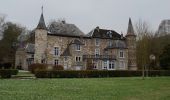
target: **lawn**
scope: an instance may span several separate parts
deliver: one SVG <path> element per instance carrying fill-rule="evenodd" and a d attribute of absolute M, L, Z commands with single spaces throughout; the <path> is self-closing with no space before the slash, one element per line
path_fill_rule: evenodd
<path fill-rule="evenodd" d="M 126 78 L 91 78 L 69 79 L 40 79 L 24 80 L 14 79 L 4 80 L 0 79 L 0 100 L 170 100 L 170 77 L 156 77 L 148 78 L 144 80 L 141 79 L 143 78 L 135 77 L 128 78 L 130 77 Z"/>

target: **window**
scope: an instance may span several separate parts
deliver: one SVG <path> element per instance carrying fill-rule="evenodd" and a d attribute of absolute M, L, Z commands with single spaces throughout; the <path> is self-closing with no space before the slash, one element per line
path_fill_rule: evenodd
<path fill-rule="evenodd" d="M 58 65 L 59 64 L 59 60 L 55 59 L 54 61 L 54 65 Z"/>
<path fill-rule="evenodd" d="M 109 46 L 112 46 L 112 40 L 109 40 Z"/>
<path fill-rule="evenodd" d="M 111 39 L 113 34 L 112 32 L 113 31 L 109 31 L 106 33 Z"/>
<path fill-rule="evenodd" d="M 97 38 L 95 42 L 96 46 L 99 46 L 100 44 L 100 40 Z"/>
<path fill-rule="evenodd" d="M 83 40 L 84 46 L 86 46 L 86 40 Z"/>
<path fill-rule="evenodd" d="M 100 54 L 100 50 L 101 49 L 97 48 L 95 50 L 95 56 L 99 56 Z"/>
<path fill-rule="evenodd" d="M 59 47 L 54 47 L 54 55 L 57 56 L 59 55 Z"/>
<path fill-rule="evenodd" d="M 105 69 L 106 71 L 107 67 L 107 61 L 104 61 L 103 65 L 103 69 Z"/>
<path fill-rule="evenodd" d="M 98 62 L 97 61 L 93 61 L 93 69 L 97 69 L 98 67 Z"/>
<path fill-rule="evenodd" d="M 125 65 L 124 61 L 120 61 L 119 64 L 119 68 L 121 69 L 125 69 Z"/>
<path fill-rule="evenodd" d="M 110 61 L 109 64 L 109 70 L 115 69 L 114 68 L 114 61 Z"/>
<path fill-rule="evenodd" d="M 32 53 L 31 58 L 34 58 L 34 54 L 33 55 Z"/>
<path fill-rule="evenodd" d="M 121 50 L 119 53 L 119 57 L 122 58 L 124 58 L 124 52 Z"/>
<path fill-rule="evenodd" d="M 67 61 L 67 57 L 65 55 L 64 60 L 65 61 Z"/>
<path fill-rule="evenodd" d="M 76 62 L 80 62 L 81 61 L 81 57 L 79 56 L 75 58 Z"/>
<path fill-rule="evenodd" d="M 41 63 L 44 64 L 45 63 L 45 59 L 41 59 Z"/>
<path fill-rule="evenodd" d="M 77 43 L 75 47 L 76 51 L 80 51 L 80 45 L 78 44 Z"/>

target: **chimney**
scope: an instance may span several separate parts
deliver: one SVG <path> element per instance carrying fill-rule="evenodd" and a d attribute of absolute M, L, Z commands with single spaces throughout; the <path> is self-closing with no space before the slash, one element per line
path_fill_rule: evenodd
<path fill-rule="evenodd" d="M 96 28 L 96 30 L 99 32 L 100 29 L 98 25 Z"/>
<path fill-rule="evenodd" d="M 65 24 L 67 22 L 64 20 L 62 20 L 62 23 Z"/>

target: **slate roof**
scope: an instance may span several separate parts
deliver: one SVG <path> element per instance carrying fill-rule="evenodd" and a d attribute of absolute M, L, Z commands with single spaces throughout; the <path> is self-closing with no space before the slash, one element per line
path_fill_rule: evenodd
<path fill-rule="evenodd" d="M 71 44 L 75 44 L 84 45 L 80 40 L 76 39 L 74 39 L 71 43 Z"/>
<path fill-rule="evenodd" d="M 127 33 L 126 37 L 127 36 L 131 36 L 130 35 L 136 36 L 135 35 L 132 23 L 131 18 L 129 18 L 128 28 Z"/>
<path fill-rule="evenodd" d="M 32 55 L 35 51 L 35 45 L 30 43 L 28 43 L 25 48 L 26 52 L 28 53 L 32 53 Z"/>
<path fill-rule="evenodd" d="M 113 30 L 99 29 L 99 27 L 96 27 L 96 28 L 87 34 L 86 37 L 90 37 L 99 38 L 108 38 L 117 39 L 121 39 L 121 35 L 115 31 Z"/>
<path fill-rule="evenodd" d="M 65 22 L 52 22 L 50 26 L 49 27 L 49 33 L 48 34 L 58 35 L 71 36 L 84 36 L 85 35 L 77 26 L 73 24 L 69 24 Z"/>
<path fill-rule="evenodd" d="M 125 41 L 121 40 L 114 40 L 113 44 L 112 45 L 105 48 L 106 49 L 127 49 L 127 45 L 126 45 Z"/>
<path fill-rule="evenodd" d="M 47 30 L 47 28 L 45 24 L 43 13 L 42 13 L 38 24 L 36 28 L 37 29 L 43 29 Z"/>

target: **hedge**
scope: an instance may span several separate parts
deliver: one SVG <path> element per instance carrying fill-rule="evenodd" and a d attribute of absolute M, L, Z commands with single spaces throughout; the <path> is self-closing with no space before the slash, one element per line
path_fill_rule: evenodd
<path fill-rule="evenodd" d="M 32 64 L 28 66 L 28 70 L 32 73 L 34 74 L 35 72 L 35 70 L 46 70 L 47 68 L 47 64 L 46 64 L 34 63 L 36 64 Z"/>
<path fill-rule="evenodd" d="M 1 78 L 11 78 L 11 75 L 17 75 L 18 74 L 18 70 L 16 69 L 0 69 L 0 74 Z"/>
<path fill-rule="evenodd" d="M 50 71 L 42 70 L 38 70 L 35 72 L 35 76 L 38 78 L 92 78 L 92 77 L 96 78 L 101 77 L 129 77 L 142 76 L 142 72 L 141 70 L 139 71 L 133 71 L 125 70 L 127 71 L 116 70 L 112 71 L 102 70 L 90 70 L 74 71 L 70 70 L 58 71 Z M 170 71 L 160 70 L 162 71 L 158 70 L 160 71 L 152 70 L 154 71 L 149 71 L 149 76 L 170 76 Z"/>

